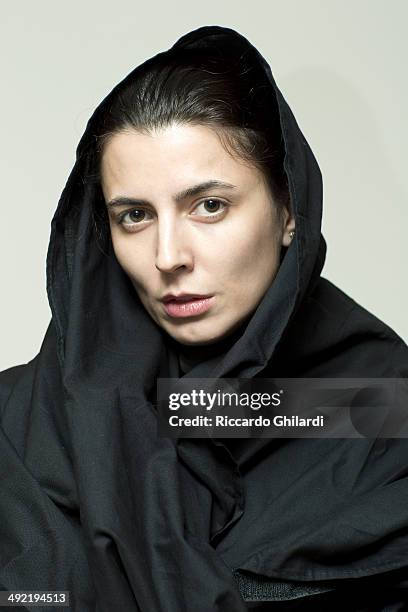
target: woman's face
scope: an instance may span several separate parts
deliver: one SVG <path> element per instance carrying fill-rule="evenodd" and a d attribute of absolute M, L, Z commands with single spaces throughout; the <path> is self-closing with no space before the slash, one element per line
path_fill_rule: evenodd
<path fill-rule="evenodd" d="M 174 125 L 148 135 L 133 131 L 116 133 L 106 144 L 101 162 L 102 188 L 108 209 L 112 242 L 117 260 L 128 276 L 145 308 L 158 325 L 177 341 L 186 344 L 209 344 L 226 336 L 254 311 L 277 273 L 281 246 L 290 244 L 289 232 L 293 224 L 287 212 L 279 216 L 262 173 L 257 169 L 249 167 L 226 151 L 215 132 L 206 126 Z M 199 299 L 163 301 L 165 294 L 191 294 L 203 296 Z"/>

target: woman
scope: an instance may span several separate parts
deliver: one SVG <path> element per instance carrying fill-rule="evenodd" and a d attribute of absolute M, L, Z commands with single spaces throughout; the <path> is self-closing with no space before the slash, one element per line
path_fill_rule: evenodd
<path fill-rule="evenodd" d="M 402 610 L 406 599 L 408 555 L 408 448 L 405 439 L 174 439 L 157 436 L 156 383 L 158 378 L 378 377 L 403 378 L 408 372 L 408 348 L 392 330 L 319 275 L 326 255 L 321 229 L 321 172 L 264 59 L 246 39 L 228 27 L 203 27 L 182 37 L 172 48 L 139 66 L 114 88 L 93 113 L 77 149 L 77 158 L 54 215 L 47 259 L 47 289 L 53 316 L 39 353 L 31 362 L 1 372 L 1 516 L 0 583 L 4 589 L 69 590 L 70 609 L 143 612 L 276 610 Z"/>

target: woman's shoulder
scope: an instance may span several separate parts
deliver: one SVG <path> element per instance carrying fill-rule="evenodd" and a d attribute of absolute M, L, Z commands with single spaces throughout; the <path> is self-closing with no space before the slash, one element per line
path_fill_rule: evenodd
<path fill-rule="evenodd" d="M 313 297 L 314 302 L 319 304 L 327 309 L 330 316 L 337 319 L 339 326 L 339 331 L 342 331 L 344 336 L 364 339 L 368 340 L 375 337 L 379 340 L 398 349 L 408 357 L 408 347 L 404 340 L 386 323 L 327 279 L 321 278 L 321 282 L 317 285 L 317 290 Z"/>
<path fill-rule="evenodd" d="M 0 371 L 0 392 L 4 392 L 12 388 L 19 378 L 27 368 L 29 364 L 25 363 L 12 366 Z"/>
<path fill-rule="evenodd" d="M 10 407 L 13 403 L 13 413 L 16 409 L 16 402 L 12 400 L 17 399 L 20 411 L 28 404 L 32 393 L 33 374 L 35 370 L 35 365 L 38 355 L 36 355 L 32 360 L 27 363 L 16 365 L 8 368 L 0 372 L 0 424 L 4 426 L 4 422 L 7 412 L 10 412 Z"/>
<path fill-rule="evenodd" d="M 408 377 L 408 347 L 404 340 L 387 324 L 327 279 L 321 277 L 299 309 L 288 331 L 286 345 L 292 347 L 292 358 L 296 353 L 300 370 L 310 366 L 315 376 L 353 376 Z"/>
<path fill-rule="evenodd" d="M 344 291 L 327 279 L 321 277 L 310 297 L 312 304 L 325 312 L 329 316 L 336 319 L 340 322 L 346 323 L 353 329 L 361 333 L 379 333 L 387 337 L 393 341 L 400 341 L 406 345 L 402 339 L 388 324 L 355 300 Z"/>
<path fill-rule="evenodd" d="M 7 407 L 12 399 L 17 400 L 12 403 L 17 404 L 21 407 L 24 404 L 28 404 L 32 395 L 35 376 L 46 376 L 50 378 L 53 372 L 57 367 L 58 362 L 55 351 L 55 335 L 53 322 L 50 321 L 40 348 L 31 360 L 25 363 L 17 364 L 0 371 L 0 421 L 2 421 L 6 411 Z"/>

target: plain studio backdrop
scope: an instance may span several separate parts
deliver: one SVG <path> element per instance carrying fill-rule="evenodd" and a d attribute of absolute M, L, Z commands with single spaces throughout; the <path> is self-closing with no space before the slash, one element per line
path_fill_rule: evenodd
<path fill-rule="evenodd" d="M 107 93 L 140 62 L 172 45 L 183 34 L 202 25 L 220 25 L 234 28 L 248 38 L 266 58 L 278 83 L 317 159 L 323 175 L 324 189 L 323 233 L 329 246 L 323 274 L 408 341 L 407 234 L 407 137 L 408 79 L 406 66 L 408 3 L 403 0 L 306 0 L 270 0 L 263 2 L 214 1 L 151 2 L 89 0 L 82 2 L 22 1 L 3 5 L 1 21 L 1 112 L 2 116 L 0 240 L 2 276 L 0 370 L 31 360 L 38 351 L 51 316 L 47 299 L 45 267 L 52 215 L 75 159 L 75 149 L 91 113 Z"/>

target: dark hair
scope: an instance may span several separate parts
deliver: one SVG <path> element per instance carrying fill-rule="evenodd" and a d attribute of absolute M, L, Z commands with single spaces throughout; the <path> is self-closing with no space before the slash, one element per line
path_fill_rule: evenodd
<path fill-rule="evenodd" d="M 135 70 L 110 93 L 92 131 L 94 142 L 92 173 L 86 178 L 100 185 L 100 163 L 104 147 L 114 134 L 126 130 L 133 129 L 143 133 L 148 133 L 175 123 L 207 126 L 215 130 L 227 150 L 249 164 L 260 169 L 263 173 L 279 211 L 290 207 L 288 183 L 283 164 L 285 152 L 275 92 L 259 62 L 243 57 L 224 57 L 215 49 L 203 51 L 170 50 L 154 57 Z M 106 240 L 109 227 L 103 196 L 97 198 L 93 206 L 93 218 L 97 239 Z"/>

